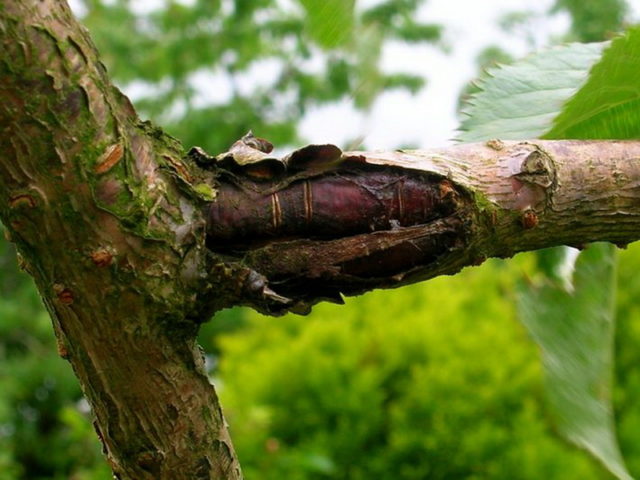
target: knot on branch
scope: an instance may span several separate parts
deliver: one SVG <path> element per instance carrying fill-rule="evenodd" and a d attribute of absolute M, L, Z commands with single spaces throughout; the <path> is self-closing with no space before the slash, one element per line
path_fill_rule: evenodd
<path fill-rule="evenodd" d="M 556 181 L 555 169 L 551 157 L 538 146 L 528 143 L 516 144 L 513 150 L 508 153 L 508 163 L 511 176 L 511 182 L 515 198 L 514 207 L 519 210 L 525 211 L 529 210 L 542 211 L 550 204 L 552 191 Z"/>

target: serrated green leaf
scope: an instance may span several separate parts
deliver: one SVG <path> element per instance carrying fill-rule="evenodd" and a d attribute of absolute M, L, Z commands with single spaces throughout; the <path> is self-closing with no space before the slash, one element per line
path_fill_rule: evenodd
<path fill-rule="evenodd" d="M 616 260 L 615 247 L 609 244 L 594 244 L 581 254 L 576 263 L 573 291 L 568 291 L 546 278 L 538 284 L 528 288 L 527 293 L 519 297 L 519 316 L 541 349 L 546 378 L 548 399 L 559 430 L 568 439 L 587 450 L 598 459 L 618 478 L 628 480 L 632 478 L 627 471 L 617 445 L 611 406 L 611 374 L 612 370 Z"/>
<path fill-rule="evenodd" d="M 586 79 L 590 68 L 599 59 L 605 43 L 583 44 L 576 43 L 552 48 L 532 55 L 525 59 L 512 65 L 500 67 L 489 71 L 487 78 L 480 82 L 481 91 L 472 97 L 469 108 L 463 112 L 468 117 L 461 123 L 459 139 L 465 142 L 483 141 L 491 138 L 510 139 L 519 139 L 539 137 L 550 128 L 553 118 L 558 115 L 564 103 L 573 95 Z"/>
<path fill-rule="evenodd" d="M 543 137 L 548 138 L 635 139 L 640 138 L 640 78 L 638 74 L 640 65 L 640 27 L 630 29 L 625 35 L 615 39 L 602 55 L 602 59 L 594 66 L 587 82 L 571 99 L 553 123 L 553 128 Z"/>

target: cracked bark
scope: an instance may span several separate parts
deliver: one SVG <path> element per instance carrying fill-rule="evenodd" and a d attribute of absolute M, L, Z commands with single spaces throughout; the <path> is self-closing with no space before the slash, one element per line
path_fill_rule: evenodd
<path fill-rule="evenodd" d="M 507 257 L 517 252 L 563 244 L 576 245 L 601 240 L 622 244 L 637 240 L 640 230 L 640 142 L 565 141 L 491 142 L 418 152 L 342 152 L 330 145 L 305 147 L 282 160 L 270 157 L 268 144 L 248 138 L 215 159 L 198 150 L 186 157 L 180 144 L 149 124 L 140 121 L 128 100 L 110 83 L 86 31 L 76 23 L 64 1 L 6 0 L 0 7 L 0 216 L 37 285 L 52 318 L 61 356 L 69 360 L 94 411 L 96 429 L 115 475 L 122 479 L 240 479 L 241 474 L 214 389 L 209 383 L 195 341 L 198 325 L 218 309 L 242 303 L 269 313 L 306 312 L 317 301 L 357 294 L 373 288 L 389 288 L 454 272 L 492 256 Z"/>

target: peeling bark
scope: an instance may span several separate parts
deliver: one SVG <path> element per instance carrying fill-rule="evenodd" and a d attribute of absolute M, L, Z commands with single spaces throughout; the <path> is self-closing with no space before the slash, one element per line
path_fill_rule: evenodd
<path fill-rule="evenodd" d="M 342 152 L 333 145 L 307 146 L 282 159 L 272 158 L 270 143 L 248 135 L 223 154 L 213 158 L 196 147 L 186 156 L 179 142 L 138 118 L 128 99 L 112 86 L 87 33 L 75 21 L 64 1 L 5 0 L 0 8 L 0 216 L 37 285 L 52 318 L 61 356 L 69 360 L 94 411 L 96 429 L 117 479 L 241 479 L 241 474 L 213 386 L 209 382 L 195 341 L 198 325 L 221 307 L 244 304 L 275 315 L 288 311 L 304 313 L 319 300 L 340 301 L 343 294 L 352 295 L 374 288 L 389 288 L 454 272 L 492 256 L 509 257 L 517 252 L 564 244 L 575 245 L 604 240 L 620 244 L 637 240 L 640 230 L 640 142 L 523 141 L 465 145 L 432 151 L 392 152 Z"/>

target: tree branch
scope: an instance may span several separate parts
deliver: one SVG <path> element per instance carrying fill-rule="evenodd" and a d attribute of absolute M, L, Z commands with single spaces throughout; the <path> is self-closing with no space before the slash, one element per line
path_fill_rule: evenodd
<path fill-rule="evenodd" d="M 382 152 L 341 152 L 333 146 L 309 146 L 281 160 L 281 169 L 270 166 L 276 159 L 235 148 L 209 161 L 219 171 L 217 179 L 220 196 L 209 207 L 208 246 L 226 256 L 229 263 L 237 262 L 256 273 L 252 276 L 255 297 L 238 299 L 270 314 L 289 310 L 304 314 L 318 300 L 340 301 L 340 294 L 356 295 L 373 288 L 390 288 L 446 274 L 455 274 L 465 266 L 481 264 L 488 257 L 510 257 L 518 252 L 560 245 L 580 246 L 597 240 L 625 244 L 640 238 L 640 142 L 613 141 L 541 141 L 502 142 L 496 139 L 485 144 L 470 144 L 430 151 Z"/>

